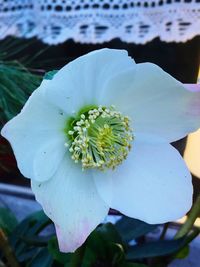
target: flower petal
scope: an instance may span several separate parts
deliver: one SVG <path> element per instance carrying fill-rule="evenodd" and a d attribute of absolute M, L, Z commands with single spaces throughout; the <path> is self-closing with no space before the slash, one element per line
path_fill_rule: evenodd
<path fill-rule="evenodd" d="M 52 138 L 43 144 L 37 151 L 37 152 L 34 157 L 33 163 L 33 167 L 35 180 L 40 181 L 45 181 L 49 179 L 56 171 L 59 165 L 63 158 L 66 154 L 68 150 L 64 147 L 64 138 L 58 136 L 57 135 L 55 139 Z"/>
<path fill-rule="evenodd" d="M 49 181 L 42 183 L 32 181 L 32 189 L 36 196 L 37 201 L 42 205 L 45 212 L 52 220 L 55 224 L 60 250 L 64 252 L 71 252 L 78 248 L 85 240 L 90 233 L 104 219 L 108 212 L 108 207 L 99 196 L 96 190 L 90 171 L 82 171 L 80 166 L 76 164 L 66 157 L 65 157 L 55 175 Z"/>
<path fill-rule="evenodd" d="M 156 65 L 149 63 L 144 63 L 142 64 L 137 64 L 132 70 L 128 70 L 112 79 L 107 85 L 106 91 L 106 97 L 102 95 L 102 101 L 104 105 L 113 104 L 122 112 L 132 117 L 135 136 L 139 133 L 147 133 L 152 135 L 159 136 L 170 142 L 180 139 L 189 133 L 194 131 L 200 127 L 200 92 L 196 92 L 196 93 L 186 90 L 184 86 Z"/>
<path fill-rule="evenodd" d="M 26 177 L 42 181 L 47 179 L 52 176 L 63 157 L 66 150 L 64 146 L 65 140 L 65 136 L 63 131 L 66 122 L 66 118 L 61 110 L 57 108 L 47 101 L 44 96 L 44 89 L 48 87 L 49 81 L 43 81 L 39 88 L 35 90 L 26 103 L 20 114 L 19 114 L 7 123 L 2 129 L 1 133 L 11 144 L 16 157 L 18 166 L 22 174 Z M 40 152 L 44 153 L 39 157 Z M 57 158 L 55 159 L 55 154 Z M 43 166 L 43 168 L 39 167 Z"/>
<path fill-rule="evenodd" d="M 123 50 L 105 49 L 101 49 L 80 57 L 66 65 L 59 71 L 55 75 L 46 93 L 47 98 L 61 108 L 66 111 L 67 114 L 71 114 L 79 111 L 79 109 L 86 105 L 95 105 L 102 104 L 98 102 L 99 96 L 104 85 L 110 78 L 116 75 L 126 69 L 132 68 L 135 65 L 134 60 L 127 56 L 127 52 Z"/>
<path fill-rule="evenodd" d="M 109 206 L 119 211 L 128 216 L 139 219 L 152 224 L 163 223 L 177 219 L 183 216 L 188 211 L 191 206 L 192 200 L 192 190 L 191 176 L 182 159 L 178 151 L 170 145 L 165 143 L 156 144 L 150 143 L 149 144 L 135 141 L 134 145 L 127 159 L 123 164 L 119 166 L 113 171 L 112 170 L 105 172 L 96 172 L 93 174 L 98 191 L 101 196 Z"/>
<path fill-rule="evenodd" d="M 183 85 L 187 90 L 191 91 L 196 92 L 200 91 L 200 84 L 183 84 Z"/>

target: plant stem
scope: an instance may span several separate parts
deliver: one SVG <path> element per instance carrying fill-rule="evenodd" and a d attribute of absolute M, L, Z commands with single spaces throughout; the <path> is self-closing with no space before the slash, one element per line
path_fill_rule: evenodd
<path fill-rule="evenodd" d="M 10 267 L 20 267 L 19 263 L 18 263 L 13 251 L 8 241 L 8 239 L 4 233 L 2 229 L 0 229 L 0 248 L 2 251 Z"/>
<path fill-rule="evenodd" d="M 182 237 L 188 233 L 192 228 L 197 217 L 199 216 L 200 212 L 200 194 L 197 198 L 188 215 L 188 217 L 186 221 L 179 230 L 176 234 L 174 238 L 177 239 Z"/>
<path fill-rule="evenodd" d="M 200 229 L 194 229 L 191 234 L 188 235 L 186 242 L 186 244 L 188 244 L 199 235 L 200 231 Z"/>

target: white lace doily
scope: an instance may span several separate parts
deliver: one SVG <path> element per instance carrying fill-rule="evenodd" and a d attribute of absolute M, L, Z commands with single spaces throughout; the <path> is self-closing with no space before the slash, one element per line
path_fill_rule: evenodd
<path fill-rule="evenodd" d="M 157 37 L 164 41 L 171 42 L 169 41 L 183 42 L 192 38 L 196 35 L 200 34 L 200 0 L 166 0 L 164 1 L 158 0 L 151 1 L 139 0 L 46 0 L 0 0 L 0 40 L 9 35 L 28 38 L 36 36 L 44 42 L 50 44 L 58 44 L 70 39 L 83 43 L 101 43 L 115 38 L 119 38 L 124 41 L 143 44 Z"/>

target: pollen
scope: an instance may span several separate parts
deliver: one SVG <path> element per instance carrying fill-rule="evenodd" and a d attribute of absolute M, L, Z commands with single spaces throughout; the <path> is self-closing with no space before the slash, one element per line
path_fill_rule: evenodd
<path fill-rule="evenodd" d="M 120 164 L 125 160 L 131 148 L 133 139 L 133 131 L 130 126 L 130 120 L 128 116 L 123 116 L 120 112 L 116 111 L 114 105 L 109 108 L 100 106 L 95 108 L 90 109 L 79 115 L 79 119 L 74 119 L 69 130 L 67 132 L 69 139 L 67 142 L 67 146 L 65 145 L 71 154 L 71 158 L 73 159 L 75 163 L 81 163 L 82 169 L 95 168 L 100 170 L 104 170 L 108 168 L 113 169 Z"/>

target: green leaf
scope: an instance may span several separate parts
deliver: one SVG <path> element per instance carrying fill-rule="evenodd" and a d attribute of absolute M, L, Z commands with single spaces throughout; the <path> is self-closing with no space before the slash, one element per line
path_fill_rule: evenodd
<path fill-rule="evenodd" d="M 50 71 L 46 73 L 45 72 L 44 79 L 48 80 L 52 80 L 54 76 L 58 71 L 59 70 L 52 70 L 54 71 Z"/>
<path fill-rule="evenodd" d="M 26 262 L 34 257 L 40 250 L 38 247 L 33 247 L 29 249 L 28 247 L 24 252 L 19 255 L 18 256 L 17 258 L 19 262 Z"/>
<path fill-rule="evenodd" d="M 86 242 L 87 247 L 89 247 L 94 254 L 98 257 L 102 259 L 105 259 L 107 256 L 108 251 L 107 250 L 108 242 L 104 240 L 104 239 L 101 234 L 102 233 L 96 232 L 98 231 L 93 231 L 88 238 Z"/>
<path fill-rule="evenodd" d="M 53 238 L 49 243 L 48 248 L 51 254 L 55 260 L 62 264 L 66 267 L 70 267 L 73 266 L 73 262 L 76 262 L 76 253 L 78 258 L 82 252 L 83 253 L 82 258 L 81 267 L 89 267 L 94 266 L 97 262 L 103 264 L 109 264 L 109 266 L 122 266 L 125 258 L 124 252 L 123 248 L 120 243 L 121 242 L 121 238 L 115 228 L 111 223 L 101 225 L 94 230 L 83 245 L 83 247 L 80 247 L 75 253 L 71 254 L 67 254 L 59 252 L 58 244 L 56 238 Z"/>
<path fill-rule="evenodd" d="M 122 245 L 117 243 L 113 243 L 109 245 L 109 249 L 111 257 L 110 258 L 112 266 L 118 266 L 119 263 L 120 265 L 124 262 L 125 258 L 125 255 L 124 250 Z"/>
<path fill-rule="evenodd" d="M 38 235 L 45 227 L 51 223 L 50 219 L 46 216 L 42 210 L 34 213 L 30 215 L 26 218 L 20 223 L 17 226 L 12 233 L 10 237 L 10 242 L 15 251 L 17 258 L 22 257 L 23 257 L 22 253 L 26 253 L 27 249 L 29 249 L 29 247 L 25 240 L 32 239 Z"/>
<path fill-rule="evenodd" d="M 157 228 L 157 225 L 154 225 L 148 224 L 142 221 L 123 216 L 116 224 L 116 228 L 120 234 L 124 242 L 128 242 L 132 240 L 147 234 L 147 233 L 151 232 Z"/>
<path fill-rule="evenodd" d="M 122 266 L 125 267 L 148 267 L 148 266 L 143 264 L 137 263 L 126 263 Z"/>
<path fill-rule="evenodd" d="M 82 264 L 85 253 L 85 244 L 82 245 L 82 246 L 77 249 L 76 250 L 72 255 L 72 256 L 69 267 L 76 267 L 80 266 L 82 267 Z"/>
<path fill-rule="evenodd" d="M 132 260 L 145 258 L 161 256 L 169 255 L 174 253 L 181 249 L 185 244 L 185 238 L 180 238 L 182 239 L 172 240 L 158 241 L 150 242 L 143 244 L 130 247 L 127 252 L 126 257 L 128 260 Z"/>
<path fill-rule="evenodd" d="M 34 236 L 32 235 L 37 234 L 41 231 L 48 225 L 51 223 L 50 219 L 46 216 L 42 210 L 33 213 L 27 217 L 20 223 L 17 226 L 13 232 L 12 235 L 11 239 L 14 246 L 17 242 L 19 237 L 23 236 L 26 234 L 29 236 Z"/>
<path fill-rule="evenodd" d="M 86 247 L 82 263 L 81 267 L 90 267 L 94 265 L 95 264 L 97 260 L 97 256 L 91 248 L 87 247 Z"/>
<path fill-rule="evenodd" d="M 119 234 L 115 228 L 111 223 L 107 223 L 107 224 L 102 225 L 97 228 L 91 233 L 86 242 L 86 247 L 90 249 L 94 255 L 92 255 L 93 260 L 95 259 L 99 261 L 110 263 L 111 266 L 115 266 L 115 264 L 124 262 L 125 257 L 124 250 L 121 244 L 122 242 L 121 238 Z M 90 265 L 85 265 L 88 266 Z"/>
<path fill-rule="evenodd" d="M 49 241 L 52 237 L 52 235 L 48 236 L 50 235 L 46 236 L 24 236 L 20 237 L 21 241 L 25 242 L 28 245 L 33 246 L 37 246 L 41 247 L 43 246 L 47 246 Z"/>
<path fill-rule="evenodd" d="M 9 235 L 14 229 L 17 226 L 18 222 L 15 216 L 12 212 L 12 211 L 6 208 L 0 208 L 0 228 L 2 228 L 5 233 Z"/>
<path fill-rule="evenodd" d="M 49 239 L 48 245 L 48 249 L 54 260 L 55 260 L 62 264 L 66 264 L 66 266 L 69 262 L 70 264 L 72 253 L 63 253 L 59 251 L 58 243 L 56 237 L 53 237 L 50 241 Z"/>
<path fill-rule="evenodd" d="M 111 223 L 108 223 L 104 224 L 100 225 L 102 226 L 97 227 L 95 231 L 94 232 L 98 233 L 102 236 L 105 241 L 112 242 L 121 243 L 122 241 L 121 237 L 116 229 L 116 227 Z"/>
<path fill-rule="evenodd" d="M 189 254 L 190 250 L 189 245 L 187 245 L 180 250 L 174 255 L 174 258 L 178 259 L 182 259 L 186 258 Z"/>
<path fill-rule="evenodd" d="M 108 244 L 115 243 L 121 243 L 122 242 L 121 238 L 119 234 L 113 225 L 114 224 L 108 223 L 104 224 L 103 224 L 95 229 L 90 235 L 87 240 L 87 246 L 88 246 L 93 250 L 97 252 L 98 252 L 98 254 L 102 256 L 104 255 L 104 257 L 107 253 L 108 252 L 106 246 L 108 246 Z"/>
<path fill-rule="evenodd" d="M 48 249 L 46 248 L 42 249 L 35 255 L 35 256 L 32 260 L 27 266 L 28 267 L 51 267 L 53 263 L 53 259 L 51 255 L 49 253 Z"/>

